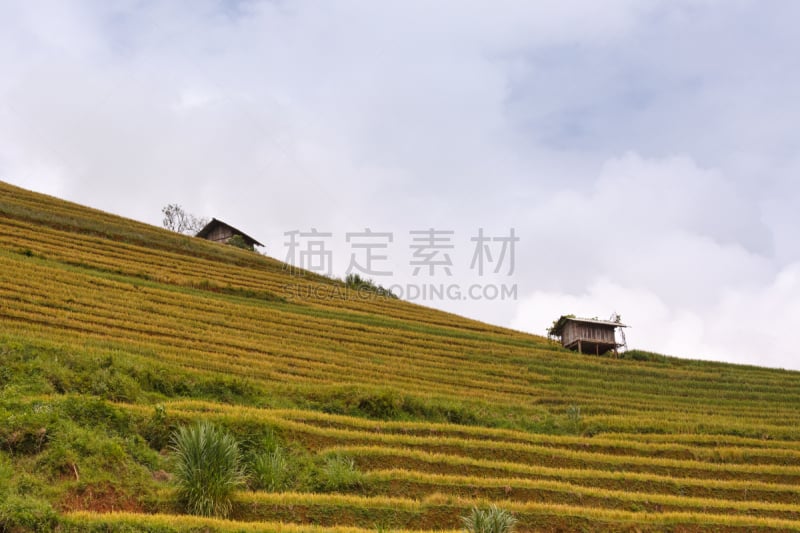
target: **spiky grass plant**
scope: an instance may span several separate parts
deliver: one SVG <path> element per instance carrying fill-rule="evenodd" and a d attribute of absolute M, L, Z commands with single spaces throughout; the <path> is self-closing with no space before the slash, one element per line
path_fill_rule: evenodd
<path fill-rule="evenodd" d="M 251 481 L 255 489 L 265 490 L 272 492 L 278 492 L 286 489 L 290 480 L 290 464 L 287 458 L 286 454 L 280 446 L 275 446 L 273 450 L 261 453 L 255 456 L 252 461 L 251 468 Z"/>
<path fill-rule="evenodd" d="M 238 444 L 235 438 L 226 431 L 207 421 L 202 421 L 192 425 L 179 428 L 173 435 L 171 447 L 174 456 L 176 481 L 178 485 L 178 498 L 188 513 L 197 515 L 227 517 L 232 507 L 232 496 L 235 490 L 243 484 L 245 477 L 242 468 Z"/>
<path fill-rule="evenodd" d="M 484 510 L 477 507 L 473 507 L 467 516 L 461 517 L 466 533 L 512 533 L 517 522 L 517 520 L 510 512 L 493 505 Z"/>
<path fill-rule="evenodd" d="M 327 457 L 321 471 L 321 489 L 329 491 L 335 491 L 354 488 L 362 486 L 363 482 L 363 475 L 357 468 L 353 458 L 338 454 L 334 454 Z"/>

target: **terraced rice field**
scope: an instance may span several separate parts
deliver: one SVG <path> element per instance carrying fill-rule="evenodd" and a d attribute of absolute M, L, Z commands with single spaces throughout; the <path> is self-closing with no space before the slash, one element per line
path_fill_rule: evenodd
<path fill-rule="evenodd" d="M 190 238 L 0 183 L 0 483 L 0 521 L 23 520 L 13 505 L 36 500 L 36 527 L 80 532 L 122 529 L 320 532 L 394 530 L 457 530 L 468 508 L 495 503 L 515 514 L 520 531 L 620 530 L 735 531 L 800 530 L 800 373 L 638 354 L 638 359 L 583 356 L 564 351 L 544 338 L 512 331 L 404 302 L 346 290 L 340 282 L 289 269 L 280 262 L 254 253 Z M 211 420 L 233 432 L 247 449 L 266 434 L 275 435 L 298 463 L 296 480 L 285 492 L 239 491 L 230 520 L 187 517 L 176 504 L 167 449 L 171 430 L 200 419 Z M 313 477 L 327 456 L 351 456 L 362 476 L 360 484 L 336 490 L 322 489 Z"/>

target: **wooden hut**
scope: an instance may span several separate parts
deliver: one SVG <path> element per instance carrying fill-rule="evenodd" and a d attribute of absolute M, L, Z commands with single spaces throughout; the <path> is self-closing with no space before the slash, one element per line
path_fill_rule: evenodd
<path fill-rule="evenodd" d="M 571 350 L 586 354 L 592 354 L 599 355 L 612 350 L 616 354 L 619 347 L 624 345 L 617 342 L 615 333 L 617 328 L 623 328 L 627 326 L 617 321 L 610 321 L 580 318 L 565 315 L 560 317 L 549 331 L 550 335 L 560 337 L 563 346 Z"/>
<path fill-rule="evenodd" d="M 248 246 L 252 249 L 256 246 L 264 246 L 254 238 L 235 228 L 215 218 L 213 218 L 210 222 L 203 227 L 195 236 L 201 238 L 216 242 L 227 243 L 233 237 L 237 235 L 241 237 Z"/>

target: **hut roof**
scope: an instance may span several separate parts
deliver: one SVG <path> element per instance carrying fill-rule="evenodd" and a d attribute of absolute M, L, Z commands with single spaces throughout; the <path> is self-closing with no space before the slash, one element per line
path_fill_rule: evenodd
<path fill-rule="evenodd" d="M 562 315 L 553 326 L 550 331 L 550 334 L 557 336 L 561 336 L 564 328 L 568 322 L 575 322 L 599 325 L 599 326 L 618 327 L 628 327 L 627 325 L 617 322 L 605 320 L 582 318 Z"/>
<path fill-rule="evenodd" d="M 264 245 L 242 231 L 222 221 L 212 217 L 212 220 L 201 229 L 196 235 L 196 237 L 205 238 L 216 228 L 221 227 L 228 228 L 234 234 L 241 235 L 248 244 L 260 246 L 264 247 Z"/>

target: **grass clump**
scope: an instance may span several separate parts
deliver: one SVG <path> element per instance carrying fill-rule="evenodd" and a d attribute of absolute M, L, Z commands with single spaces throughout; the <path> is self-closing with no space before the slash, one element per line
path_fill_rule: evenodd
<path fill-rule="evenodd" d="M 279 492 L 288 488 L 291 478 L 291 466 L 286 453 L 279 445 L 272 449 L 255 455 L 251 462 L 252 485 L 254 489 L 272 492 Z"/>
<path fill-rule="evenodd" d="M 512 533 L 517 522 L 517 520 L 510 512 L 493 505 L 484 510 L 477 507 L 473 507 L 467 516 L 462 517 L 462 521 L 464 525 L 464 530 L 468 533 Z"/>
<path fill-rule="evenodd" d="M 268 428 L 261 438 L 261 445 L 258 450 L 254 450 L 249 460 L 250 487 L 255 490 L 262 490 L 272 492 L 279 492 L 287 490 L 292 480 L 293 466 L 288 453 L 282 445 L 278 436 L 272 428 Z"/>
<path fill-rule="evenodd" d="M 178 487 L 178 498 L 188 513 L 197 515 L 227 517 L 232 507 L 232 494 L 244 483 L 245 477 L 242 467 L 238 443 L 231 434 L 207 421 L 201 421 L 191 426 L 179 428 L 173 436 L 171 447 L 175 462 L 175 474 Z"/>
<path fill-rule="evenodd" d="M 326 491 L 337 491 L 356 488 L 363 486 L 363 473 L 357 469 L 354 458 L 338 454 L 327 456 L 319 474 L 320 488 Z"/>

